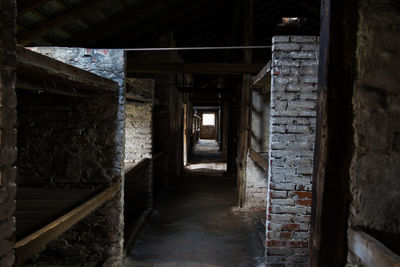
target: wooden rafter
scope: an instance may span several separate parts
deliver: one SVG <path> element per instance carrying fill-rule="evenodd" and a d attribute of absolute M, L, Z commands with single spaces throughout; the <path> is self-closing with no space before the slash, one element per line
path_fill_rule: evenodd
<path fill-rule="evenodd" d="M 59 15 L 51 19 L 45 21 L 41 23 L 36 27 L 30 30 L 21 33 L 18 37 L 20 44 L 24 45 L 29 43 L 33 40 L 40 37 L 54 29 L 58 27 L 63 25 L 72 19 L 78 18 L 86 14 L 91 11 L 95 8 L 99 8 L 103 5 L 112 0 L 89 0 L 80 6 L 70 9 Z"/>

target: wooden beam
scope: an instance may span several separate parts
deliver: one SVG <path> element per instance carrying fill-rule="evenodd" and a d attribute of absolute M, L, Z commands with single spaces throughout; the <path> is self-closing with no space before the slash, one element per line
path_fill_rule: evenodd
<path fill-rule="evenodd" d="M 69 212 L 61 217 L 16 243 L 14 247 L 16 254 L 16 260 L 15 265 L 20 266 L 29 258 L 43 250 L 48 243 L 56 238 L 69 229 L 78 222 L 96 209 L 107 201 L 113 198 L 120 189 L 120 185 L 116 184 L 105 190 L 88 201 Z"/>
<path fill-rule="evenodd" d="M 266 77 L 271 71 L 271 61 L 269 61 L 261 70 L 254 78 L 253 76 L 253 80 L 252 84 L 253 88 L 258 88 L 261 86 L 258 84 L 262 84 L 263 87 L 265 85 L 265 81 Z"/>
<path fill-rule="evenodd" d="M 253 149 L 250 149 L 249 154 L 250 158 L 259 166 L 265 171 L 268 171 L 268 160 L 266 159 L 260 154 Z"/>
<path fill-rule="evenodd" d="M 54 94 L 69 96 L 76 97 L 89 97 L 95 95 L 93 91 L 89 92 L 82 92 L 82 90 L 77 90 L 76 88 L 69 86 L 61 85 L 53 82 L 49 82 L 44 80 L 40 80 L 27 78 L 18 74 L 17 78 L 16 89 L 21 90 L 26 90 L 40 92 L 46 92 Z"/>
<path fill-rule="evenodd" d="M 252 73 L 256 73 L 264 66 L 263 64 L 239 63 L 170 63 L 148 64 L 141 64 L 129 63 L 127 69 L 127 73 L 190 73 L 213 74 L 235 74 Z"/>
<path fill-rule="evenodd" d="M 238 199 L 238 207 L 242 208 L 244 205 L 246 197 L 246 174 L 247 156 L 250 145 L 251 137 L 250 131 L 251 129 L 251 121 L 252 85 L 250 73 L 244 73 L 242 79 L 241 99 L 240 106 L 240 115 L 239 138 L 237 158 L 237 169 Z M 243 30 L 244 34 L 243 38 L 244 42 L 244 45 L 248 46 L 252 44 L 253 38 L 254 3 L 254 0 L 243 1 L 244 5 L 244 26 Z M 243 57 L 244 63 L 247 64 L 252 61 L 252 49 L 245 49 Z"/>
<path fill-rule="evenodd" d="M 17 75 L 32 78 L 36 80 L 42 79 L 41 80 L 62 85 L 67 85 L 77 89 L 101 91 L 117 92 L 119 87 L 117 83 L 113 81 L 76 67 L 67 64 L 46 56 L 18 46 L 17 51 L 18 62 Z"/>
<path fill-rule="evenodd" d="M 18 40 L 20 44 L 25 45 L 49 32 L 55 28 L 63 25 L 69 21 L 69 20 L 78 18 L 86 14 L 96 8 L 99 8 L 106 3 L 111 0 L 87 0 L 80 6 L 70 9 L 63 13 L 49 20 L 45 21 L 41 23 L 37 26 L 30 30 L 23 32 L 18 36 Z"/>
<path fill-rule="evenodd" d="M 348 240 L 349 250 L 353 252 L 361 261 L 364 267 L 365 266 L 396 267 L 400 267 L 400 256 L 397 255 L 373 237 L 362 231 L 354 229 L 349 229 L 348 234 Z"/>

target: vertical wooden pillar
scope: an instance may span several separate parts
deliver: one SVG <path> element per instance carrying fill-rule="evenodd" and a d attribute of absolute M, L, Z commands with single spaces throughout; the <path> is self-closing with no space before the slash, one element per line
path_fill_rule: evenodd
<path fill-rule="evenodd" d="M 247 154 L 250 142 L 251 117 L 251 102 L 252 94 L 250 86 L 251 84 L 251 74 L 244 74 L 242 78 L 241 103 L 240 106 L 241 113 L 240 122 L 240 130 L 237 159 L 237 165 L 238 169 L 237 174 L 237 178 L 239 197 L 238 207 L 242 207 L 244 203 L 246 183 L 246 166 Z M 248 46 L 252 44 L 253 34 L 253 28 L 254 0 L 249 0 L 244 2 L 244 45 Z M 244 63 L 251 63 L 252 59 L 252 50 L 248 49 L 244 51 Z"/>

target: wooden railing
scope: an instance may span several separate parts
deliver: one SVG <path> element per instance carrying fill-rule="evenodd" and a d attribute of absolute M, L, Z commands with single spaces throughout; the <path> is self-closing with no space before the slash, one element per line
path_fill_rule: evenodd
<path fill-rule="evenodd" d="M 120 184 L 116 184 L 103 191 L 84 203 L 40 229 L 29 235 L 16 243 L 14 247 L 16 252 L 16 266 L 20 266 L 24 261 L 43 250 L 46 245 L 53 240 L 69 229 L 83 218 L 91 213 L 107 201 L 113 198 L 120 189 Z"/>

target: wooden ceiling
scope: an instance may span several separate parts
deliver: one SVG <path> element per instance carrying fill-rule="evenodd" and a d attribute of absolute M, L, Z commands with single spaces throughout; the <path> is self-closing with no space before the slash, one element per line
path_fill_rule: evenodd
<path fill-rule="evenodd" d="M 112 48 L 147 47 L 160 47 L 160 36 L 172 33 L 176 46 L 212 46 L 243 45 L 243 12 L 244 0 L 198 0 L 194 1 L 186 0 L 17 0 L 18 8 L 18 16 L 17 20 L 18 30 L 17 39 L 20 44 L 30 46 L 45 46 L 49 45 Z M 273 35 L 288 34 L 319 35 L 319 16 L 320 0 L 303 1 L 299 0 L 254 0 L 254 32 L 253 45 L 270 45 Z M 243 57 L 240 51 L 223 52 L 219 51 L 210 52 L 204 51 L 199 52 L 187 51 L 181 54 L 186 61 L 191 62 L 209 61 L 218 62 L 241 62 Z M 264 50 L 258 50 L 253 52 L 253 61 L 258 62 L 267 62 L 269 53 Z M 282 25 L 282 17 L 296 17 L 300 19 L 297 23 Z"/>

